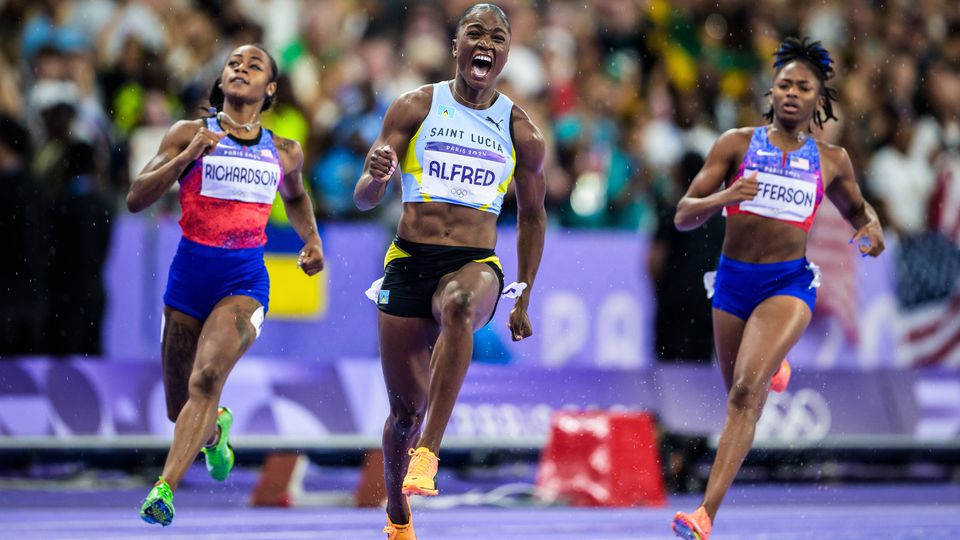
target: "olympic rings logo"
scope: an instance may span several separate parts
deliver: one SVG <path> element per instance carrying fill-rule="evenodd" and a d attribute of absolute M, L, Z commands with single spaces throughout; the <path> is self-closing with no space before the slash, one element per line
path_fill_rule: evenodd
<path fill-rule="evenodd" d="M 468 195 L 469 191 L 463 188 L 451 188 L 450 191 L 451 194 L 462 199 L 466 197 Z"/>
<path fill-rule="evenodd" d="M 832 423 L 830 408 L 821 394 L 813 390 L 804 388 L 794 393 L 785 392 L 781 394 L 771 393 L 756 428 L 756 438 L 760 440 L 764 439 L 790 442 L 797 441 L 815 442 L 823 440 L 830 431 Z"/>

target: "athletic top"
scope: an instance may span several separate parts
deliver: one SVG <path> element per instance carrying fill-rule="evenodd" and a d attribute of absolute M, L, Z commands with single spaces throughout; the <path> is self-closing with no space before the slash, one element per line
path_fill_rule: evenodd
<path fill-rule="evenodd" d="M 817 210 L 823 198 L 824 190 L 818 145 L 812 137 L 808 137 L 801 148 L 793 152 L 784 152 L 770 142 L 766 126 L 755 128 L 750 144 L 734 182 L 757 171 L 758 193 L 754 199 L 724 208 L 724 216 L 745 213 L 758 215 L 791 224 L 809 232 Z"/>
<path fill-rule="evenodd" d="M 266 243 L 265 229 L 278 188 L 283 178 L 283 168 L 270 131 L 261 127 L 259 139 L 244 141 L 228 136 L 223 138 L 211 153 L 194 162 L 180 178 L 180 201 L 183 214 L 179 222 L 185 238 L 203 245 L 232 249 L 259 247 Z M 207 129 L 216 132 L 223 131 L 215 117 L 205 119 Z"/>
<path fill-rule="evenodd" d="M 443 202 L 471 207 L 483 211 L 499 214 L 504 196 L 513 177 L 516 155 L 511 132 L 512 101 L 501 93 L 488 109 L 473 109 L 457 103 L 450 90 L 449 81 L 433 84 L 433 95 L 430 111 L 412 138 L 401 160 L 403 202 Z"/>

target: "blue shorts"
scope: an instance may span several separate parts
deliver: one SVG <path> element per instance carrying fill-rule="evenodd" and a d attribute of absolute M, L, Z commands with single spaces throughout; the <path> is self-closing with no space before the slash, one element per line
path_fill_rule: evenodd
<path fill-rule="evenodd" d="M 264 247 L 235 249 L 211 247 L 182 238 L 170 268 L 166 291 L 163 298 L 165 305 L 202 321 L 207 318 L 216 304 L 224 298 L 236 295 L 248 296 L 260 302 L 266 312 L 269 299 L 269 277 L 264 262 Z"/>
<path fill-rule="evenodd" d="M 816 302 L 816 288 L 819 284 L 819 270 L 804 258 L 780 262 L 763 264 L 747 263 L 721 256 L 717 270 L 712 304 L 714 308 L 728 312 L 746 321 L 755 308 L 765 300 L 773 296 L 784 295 L 797 297 L 807 303 L 812 313 Z"/>

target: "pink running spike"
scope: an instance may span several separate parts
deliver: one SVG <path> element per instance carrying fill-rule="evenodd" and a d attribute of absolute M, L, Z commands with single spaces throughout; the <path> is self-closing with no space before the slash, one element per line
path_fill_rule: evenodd
<path fill-rule="evenodd" d="M 771 380 L 770 389 L 775 392 L 783 392 L 787 388 L 791 376 L 792 370 L 787 360 L 784 358 L 778 370 Z"/>

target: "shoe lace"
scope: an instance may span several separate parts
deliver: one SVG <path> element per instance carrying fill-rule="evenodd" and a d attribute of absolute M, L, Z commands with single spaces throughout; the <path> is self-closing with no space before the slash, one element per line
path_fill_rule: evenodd
<path fill-rule="evenodd" d="M 398 530 L 392 525 L 388 525 L 384 527 L 383 532 L 387 534 L 387 540 L 390 540 L 395 537 L 398 532 Z"/>
<path fill-rule="evenodd" d="M 410 449 L 407 454 L 411 456 L 408 470 L 408 474 L 418 476 L 434 476 L 439 459 L 427 450 L 416 450 Z"/>
<path fill-rule="evenodd" d="M 159 494 L 166 498 L 172 498 L 172 491 L 166 481 L 161 477 L 155 485 Z"/>
<path fill-rule="evenodd" d="M 712 524 L 711 520 L 705 510 L 701 506 L 690 518 L 696 525 L 702 534 L 709 535 L 712 528 Z"/>

